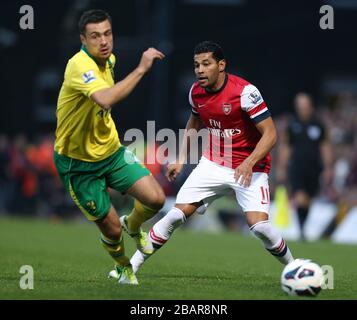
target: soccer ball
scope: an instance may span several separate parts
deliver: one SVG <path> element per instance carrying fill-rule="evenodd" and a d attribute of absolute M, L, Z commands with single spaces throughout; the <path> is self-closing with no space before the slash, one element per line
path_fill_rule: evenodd
<path fill-rule="evenodd" d="M 290 295 L 309 296 L 316 296 L 320 291 L 324 282 L 323 272 L 320 266 L 310 260 L 306 259 L 296 259 L 287 265 L 286 265 L 281 275 L 281 284 L 283 291 Z"/>

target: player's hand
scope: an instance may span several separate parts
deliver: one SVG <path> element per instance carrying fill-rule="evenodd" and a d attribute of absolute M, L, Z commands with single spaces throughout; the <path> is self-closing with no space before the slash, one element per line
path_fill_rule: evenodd
<path fill-rule="evenodd" d="M 252 176 L 252 167 L 247 161 L 243 161 L 235 170 L 234 179 L 235 177 L 235 182 L 245 187 L 249 187 L 251 182 Z"/>
<path fill-rule="evenodd" d="M 138 68 L 140 70 L 144 73 L 148 72 L 152 66 L 155 59 L 159 59 L 161 60 L 165 58 L 165 55 L 161 52 L 152 47 L 148 49 L 142 54 L 142 55 Z"/>
<path fill-rule="evenodd" d="M 169 164 L 167 167 L 167 171 L 165 175 L 170 182 L 171 182 L 175 181 L 177 177 L 180 173 L 182 171 L 183 165 L 184 164 L 176 163 L 172 163 L 174 164 Z"/>

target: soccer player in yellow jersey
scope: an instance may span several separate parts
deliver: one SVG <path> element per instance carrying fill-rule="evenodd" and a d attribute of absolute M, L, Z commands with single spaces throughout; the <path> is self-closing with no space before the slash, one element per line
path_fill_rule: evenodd
<path fill-rule="evenodd" d="M 103 10 L 91 10 L 83 13 L 79 21 L 79 27 L 82 49 L 69 60 L 65 71 L 64 80 L 58 99 L 56 139 L 54 157 L 56 167 L 61 178 L 75 203 L 88 219 L 95 222 L 101 232 L 100 240 L 104 247 L 115 260 L 118 282 L 124 284 L 138 284 L 129 260 L 125 254 L 122 227 L 135 239 L 139 251 L 150 254 L 153 250 L 152 245 L 147 238 L 147 234 L 141 230 L 141 224 L 157 213 L 162 207 L 165 201 L 165 196 L 161 187 L 150 173 L 131 152 L 121 145 L 115 125 L 111 115 L 111 107 L 126 98 L 150 69 L 156 59 L 162 60 L 165 55 L 152 47 L 144 52 L 138 65 L 127 77 L 115 84 L 113 70 L 115 58 L 112 53 L 113 47 L 112 24 L 111 17 Z M 134 207 L 130 215 L 119 218 L 116 211 L 110 202 L 107 187 L 127 193 L 135 198 Z"/>

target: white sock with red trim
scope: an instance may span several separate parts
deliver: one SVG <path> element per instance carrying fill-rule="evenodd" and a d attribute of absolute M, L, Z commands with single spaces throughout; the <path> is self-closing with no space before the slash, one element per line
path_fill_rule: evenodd
<path fill-rule="evenodd" d="M 185 214 L 179 208 L 173 207 L 170 211 L 151 228 L 149 234 L 150 241 L 152 242 L 154 249 L 154 253 L 160 248 L 168 241 L 175 229 L 176 229 L 186 221 Z M 152 254 L 148 255 L 144 254 L 137 250 L 130 260 L 133 268 L 133 272 L 136 273 L 141 266 Z"/>
<path fill-rule="evenodd" d="M 250 229 L 255 236 L 261 239 L 266 249 L 274 256 L 283 264 L 285 265 L 289 263 L 294 260 L 292 255 L 288 247 L 278 231 L 274 228 L 268 220 L 264 221 L 261 221 L 257 223 L 250 227 Z"/>

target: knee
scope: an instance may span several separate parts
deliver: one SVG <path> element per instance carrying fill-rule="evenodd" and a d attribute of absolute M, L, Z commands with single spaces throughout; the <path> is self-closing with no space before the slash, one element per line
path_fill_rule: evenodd
<path fill-rule="evenodd" d="M 255 225 L 257 225 L 261 222 L 268 222 L 269 220 L 269 216 L 267 213 L 261 212 L 247 212 L 246 215 L 246 220 L 249 227 L 251 228 Z"/>
<path fill-rule="evenodd" d="M 163 190 L 160 189 L 155 191 L 151 197 L 148 204 L 146 205 L 149 206 L 151 208 L 159 210 L 164 206 L 166 198 L 164 193 Z"/>

